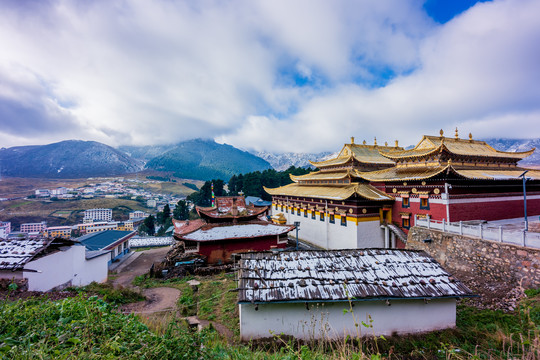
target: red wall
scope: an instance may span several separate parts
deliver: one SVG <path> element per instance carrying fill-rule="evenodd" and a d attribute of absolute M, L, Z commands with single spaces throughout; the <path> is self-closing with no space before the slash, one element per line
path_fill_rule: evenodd
<path fill-rule="evenodd" d="M 524 217 L 524 204 L 523 200 L 512 200 L 510 201 L 484 202 L 472 202 L 456 204 L 450 204 L 450 219 L 453 223 L 455 221 L 476 220 L 497 220 Z M 527 215 L 530 216 L 540 215 L 540 199 L 527 200 Z"/>
<path fill-rule="evenodd" d="M 200 242 L 199 254 L 206 256 L 209 264 L 223 263 L 227 263 L 231 262 L 231 257 L 232 253 L 235 253 L 249 251 L 265 251 L 269 250 L 274 246 L 278 248 L 283 248 L 287 247 L 287 243 L 277 244 L 277 235 L 272 235 L 270 236 L 233 240 L 216 241 L 206 242 Z"/>

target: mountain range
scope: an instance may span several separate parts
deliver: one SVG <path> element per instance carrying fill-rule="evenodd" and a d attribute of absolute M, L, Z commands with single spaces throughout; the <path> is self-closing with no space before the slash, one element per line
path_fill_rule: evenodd
<path fill-rule="evenodd" d="M 196 139 L 169 145 L 143 146 L 122 146 L 116 149 L 102 143 L 91 141 L 71 140 L 45 145 L 23 146 L 0 149 L 0 175 L 16 177 L 75 178 L 98 176 L 113 176 L 137 172 L 146 169 L 167 172 L 181 178 L 202 180 L 221 179 L 228 181 L 232 175 L 268 169 L 285 170 L 291 166 L 300 167 L 310 167 L 309 161 L 320 161 L 337 155 L 337 153 L 324 152 L 318 153 L 285 153 L 281 154 L 266 152 L 249 153 L 225 144 L 218 144 L 212 140 Z M 496 149 L 506 151 L 523 151 L 540 147 L 540 139 L 511 139 L 493 138 L 484 140 Z M 540 153 L 538 150 L 522 161 L 521 165 L 540 165 Z"/>

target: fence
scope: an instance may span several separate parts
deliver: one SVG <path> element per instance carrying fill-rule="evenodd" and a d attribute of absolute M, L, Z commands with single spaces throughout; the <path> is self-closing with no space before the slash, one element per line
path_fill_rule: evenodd
<path fill-rule="evenodd" d="M 489 227 L 484 224 L 474 225 L 467 225 L 460 222 L 449 223 L 444 221 L 434 220 L 430 219 L 429 216 L 423 218 L 415 218 L 415 225 L 429 229 L 433 229 L 456 234 L 477 237 L 487 240 L 511 244 L 533 248 L 540 248 L 540 233 L 532 232 L 509 230 L 504 230 L 502 226 L 496 227 Z"/>
<path fill-rule="evenodd" d="M 129 244 L 131 248 L 144 247 L 153 247 L 170 245 L 174 243 L 174 238 L 170 237 L 134 237 L 129 240 Z"/>

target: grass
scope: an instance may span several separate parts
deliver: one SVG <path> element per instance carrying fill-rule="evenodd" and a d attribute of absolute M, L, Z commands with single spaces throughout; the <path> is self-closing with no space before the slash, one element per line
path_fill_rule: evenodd
<path fill-rule="evenodd" d="M 75 291 L 82 294 L 92 295 L 96 295 L 103 300 L 114 305 L 119 305 L 131 303 L 145 300 L 145 297 L 141 293 L 128 288 L 119 287 L 115 287 L 110 283 L 96 283 L 94 282 L 86 286 L 75 288 L 68 288 L 68 290 Z"/>

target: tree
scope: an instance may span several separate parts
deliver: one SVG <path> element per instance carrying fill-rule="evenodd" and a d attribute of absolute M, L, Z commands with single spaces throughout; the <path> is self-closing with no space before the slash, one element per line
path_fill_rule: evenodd
<path fill-rule="evenodd" d="M 173 218 L 179 220 L 185 220 L 189 219 L 189 208 L 186 201 L 184 200 L 179 200 L 173 212 Z"/>
<path fill-rule="evenodd" d="M 143 232 L 151 236 L 155 234 L 155 219 L 153 215 L 151 215 L 144 219 L 142 226 L 141 224 L 142 229 L 139 229 Z"/>

